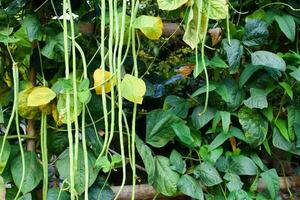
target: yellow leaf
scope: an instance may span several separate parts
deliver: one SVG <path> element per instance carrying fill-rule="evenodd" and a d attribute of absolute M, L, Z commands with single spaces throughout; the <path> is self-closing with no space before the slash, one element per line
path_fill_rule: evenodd
<path fill-rule="evenodd" d="M 148 38 L 152 40 L 156 40 L 160 38 L 162 34 L 163 27 L 163 23 L 160 17 L 156 17 L 150 16 L 142 15 L 135 20 L 132 27 L 140 29 L 144 35 Z"/>
<path fill-rule="evenodd" d="M 98 95 L 102 93 L 102 88 L 104 84 L 105 92 L 105 93 L 109 93 L 111 90 L 111 86 L 116 84 L 116 79 L 114 76 L 110 81 L 111 76 L 110 72 L 106 71 L 104 71 L 104 81 L 102 77 L 103 70 L 101 68 L 97 68 L 99 69 L 96 69 L 93 75 L 94 81 L 94 86 L 95 90 Z"/>
<path fill-rule="evenodd" d="M 51 102 L 56 96 L 55 92 L 50 89 L 51 88 L 44 87 L 38 86 L 40 87 L 34 87 L 30 94 L 28 95 L 27 102 L 27 106 L 40 106 L 45 105 Z"/>
<path fill-rule="evenodd" d="M 28 106 L 28 102 L 27 100 L 30 93 L 32 92 L 33 88 L 29 88 L 29 89 L 22 90 L 18 95 L 18 108 L 19 114 L 22 118 L 29 119 L 35 119 L 40 116 L 39 115 L 40 111 L 38 107 L 32 107 Z"/>
<path fill-rule="evenodd" d="M 141 104 L 142 104 L 143 98 L 146 92 L 146 86 L 145 82 L 141 79 L 131 75 L 127 74 L 126 74 L 121 84 L 121 93 L 124 98 L 134 103 Z"/>

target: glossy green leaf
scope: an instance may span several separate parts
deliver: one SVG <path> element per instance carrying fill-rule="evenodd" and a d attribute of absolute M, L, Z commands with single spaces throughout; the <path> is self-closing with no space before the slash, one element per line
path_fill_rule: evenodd
<path fill-rule="evenodd" d="M 177 192 L 177 183 L 179 179 L 179 175 L 170 168 L 170 163 L 168 158 L 161 156 L 156 156 L 155 159 L 155 178 L 153 184 L 154 187 L 157 192 L 161 193 L 166 196 L 172 196 L 176 194 Z"/>
<path fill-rule="evenodd" d="M 287 141 L 290 141 L 289 135 L 287 127 L 287 123 L 286 120 L 280 119 L 278 119 L 274 122 L 279 131 L 282 135 Z"/>
<path fill-rule="evenodd" d="M 89 189 L 89 193 L 88 191 L 89 196 L 89 200 L 100 200 L 98 199 L 105 200 L 113 200 L 115 195 L 114 193 L 108 184 L 105 179 L 99 176 L 94 183 Z"/>
<path fill-rule="evenodd" d="M 209 62 L 209 64 L 210 66 L 223 69 L 224 68 L 228 68 L 229 66 L 224 62 L 226 61 L 224 61 L 217 55 L 215 55 Z"/>
<path fill-rule="evenodd" d="M 149 184 L 153 184 L 155 176 L 155 168 L 154 157 L 153 157 L 151 149 L 138 137 L 136 137 L 136 148 L 143 161 L 146 171 L 148 175 L 148 182 Z"/>
<path fill-rule="evenodd" d="M 81 145 L 79 145 L 78 152 L 78 156 L 77 169 L 76 174 L 74 178 L 75 184 L 75 189 L 78 194 L 82 194 L 84 192 L 85 180 L 85 173 L 84 156 L 83 149 Z M 69 177 L 70 175 L 69 171 L 70 167 L 69 148 L 67 148 L 59 157 L 55 164 L 59 174 L 60 179 L 69 181 Z M 97 178 L 99 170 L 98 168 L 95 168 L 95 163 L 96 159 L 94 155 L 89 151 L 88 152 L 88 161 L 89 177 L 89 181 L 88 185 L 91 186 Z"/>
<path fill-rule="evenodd" d="M 229 191 L 232 192 L 236 190 L 238 190 L 242 188 L 243 184 L 243 183 L 238 175 L 237 175 L 233 173 L 226 173 L 223 178 L 227 181 L 226 185 Z"/>
<path fill-rule="evenodd" d="M 89 89 L 89 79 L 84 79 L 80 82 L 78 90 L 78 99 L 81 103 L 86 104 L 91 100 L 91 95 L 92 97 L 91 91 Z"/>
<path fill-rule="evenodd" d="M 266 108 L 268 107 L 267 94 L 268 93 L 264 90 L 255 88 L 250 88 L 250 97 L 246 100 L 244 100 L 244 104 L 249 108 L 257 108 L 261 109 Z"/>
<path fill-rule="evenodd" d="M 172 128 L 171 126 L 176 123 L 183 121 L 175 115 L 173 113 L 160 110 L 154 110 L 150 112 L 149 112 L 147 116 L 146 138 L 146 142 L 151 145 L 158 148 L 162 147 L 175 137 L 175 133 Z"/>
<path fill-rule="evenodd" d="M 173 149 L 170 155 L 170 168 L 175 171 L 181 174 L 184 174 L 186 170 L 186 164 L 182 157 L 183 156 L 179 153 L 174 149 Z"/>
<path fill-rule="evenodd" d="M 171 125 L 172 128 L 176 135 L 182 143 L 183 143 L 189 147 L 193 147 L 194 142 L 195 142 L 191 134 L 190 128 L 182 122 L 178 122 L 180 123 L 175 123 Z"/>
<path fill-rule="evenodd" d="M 286 69 L 286 64 L 284 60 L 282 58 L 275 54 L 271 52 L 265 51 L 257 51 L 251 54 L 251 60 L 253 65 L 261 65 L 265 66 L 282 71 L 285 71 Z"/>
<path fill-rule="evenodd" d="M 214 117 L 215 114 L 215 110 L 212 108 L 207 108 L 206 112 L 201 115 L 199 115 L 203 110 L 203 106 L 199 106 L 194 109 L 192 114 L 191 117 L 193 126 L 197 129 L 197 130 L 201 128 L 211 121 Z"/>
<path fill-rule="evenodd" d="M 206 186 L 213 186 L 218 184 L 222 182 L 222 180 L 218 172 L 214 166 L 209 163 L 202 162 L 201 164 L 196 166 L 194 170 L 194 173 L 196 177 L 200 179 L 202 183 Z"/>
<path fill-rule="evenodd" d="M 299 68 L 294 71 L 289 74 L 298 81 L 300 81 L 300 68 Z"/>
<path fill-rule="evenodd" d="M 245 26 L 245 33 L 243 39 L 243 44 L 247 46 L 253 46 L 262 45 L 267 43 L 267 38 L 269 34 L 268 30 L 267 23 L 263 21 L 255 19 L 248 19 Z"/>
<path fill-rule="evenodd" d="M 267 171 L 266 171 L 261 174 L 262 179 L 266 185 L 267 188 L 271 198 L 274 199 L 278 195 L 280 188 L 280 184 L 278 175 L 275 169 L 271 169 Z"/>
<path fill-rule="evenodd" d="M 143 98 L 143 97 L 145 94 L 146 90 L 146 86 L 144 81 L 143 80 L 131 75 L 128 74 L 127 73 L 121 83 L 121 93 L 124 98 L 134 103 L 141 104 L 142 104 Z"/>
<path fill-rule="evenodd" d="M 39 21 L 37 17 L 34 15 L 27 15 L 23 21 L 22 24 L 26 30 L 28 37 L 29 41 L 40 40 L 42 36 L 41 26 Z"/>
<path fill-rule="evenodd" d="M 43 175 L 43 171 L 41 163 L 38 161 L 37 156 L 34 152 L 24 152 L 25 170 L 24 182 L 21 188 L 22 193 L 25 194 L 31 191 L 35 188 L 36 188 L 42 179 Z M 22 161 L 21 154 L 19 154 L 11 163 L 11 171 L 14 182 L 18 187 L 20 187 L 22 176 L 23 169 L 22 165 Z"/>
<path fill-rule="evenodd" d="M 265 139 L 267 134 L 268 128 L 268 123 L 256 110 L 244 107 L 243 106 L 238 113 L 239 121 L 242 126 L 247 142 L 253 146 L 257 146 L 261 144 Z"/>
<path fill-rule="evenodd" d="M 285 82 L 280 82 L 279 84 L 285 91 L 292 100 L 293 98 L 293 91 L 290 85 Z"/>
<path fill-rule="evenodd" d="M 162 21 L 160 17 L 156 17 L 150 16 L 142 15 L 135 19 L 135 20 L 133 23 L 133 27 L 136 28 L 140 29 L 143 34 L 148 38 L 152 40 L 156 40 L 160 38 L 162 34 L 163 25 Z"/>
<path fill-rule="evenodd" d="M 285 14 L 283 15 L 277 15 L 276 14 L 275 19 L 279 26 L 281 30 L 290 41 L 294 42 L 296 33 L 296 25 L 294 20 L 292 16 L 290 15 Z"/>
<path fill-rule="evenodd" d="M 187 0 L 157 0 L 158 5 L 160 10 L 166 10 L 171 11 L 169 10 L 174 10 L 180 7 L 189 1 Z"/>
<path fill-rule="evenodd" d="M 230 168 L 229 168 L 231 172 L 236 174 L 239 175 L 255 175 L 258 173 L 258 169 L 254 162 L 248 157 L 241 155 L 236 156 L 232 157 L 232 160 L 230 164 Z"/>
<path fill-rule="evenodd" d="M 60 191 L 60 188 L 53 188 L 49 189 L 47 196 L 47 200 L 57 200 L 59 196 L 59 200 L 68 200 L 70 199 L 70 195 L 66 192 L 64 191 Z"/>
<path fill-rule="evenodd" d="M 191 176 L 187 175 L 182 175 L 177 184 L 178 187 L 180 192 L 191 197 L 195 199 L 204 200 L 203 190 L 202 189 L 199 182 L 196 180 Z"/>
<path fill-rule="evenodd" d="M 2 157 L 0 159 L 0 174 L 2 174 L 7 164 L 7 162 L 9 158 L 11 150 L 11 147 L 8 141 L 6 140 L 4 143 L 3 151 L 2 153 Z M 2 149 L 3 139 L 2 135 L 0 138 L 0 150 Z"/>
<path fill-rule="evenodd" d="M 236 72 L 240 64 L 240 61 L 243 54 L 243 47 L 240 42 L 240 41 L 236 39 L 232 39 L 231 41 L 231 45 L 229 44 L 227 39 L 223 39 L 222 44 L 224 49 L 226 53 L 227 61 L 229 65 L 229 68 L 231 72 Z"/>
<path fill-rule="evenodd" d="M 225 133 L 227 133 L 228 132 L 231 121 L 230 116 L 231 116 L 230 112 L 222 111 L 220 111 L 220 114 L 222 122 L 222 128 L 224 132 Z"/>
<path fill-rule="evenodd" d="M 111 168 L 111 164 L 107 157 L 108 156 L 103 156 L 99 158 L 98 158 L 95 163 L 95 166 L 100 169 L 102 169 L 104 173 L 108 173 L 109 172 Z"/>
<path fill-rule="evenodd" d="M 164 104 L 163 106 L 164 110 L 169 110 L 173 112 L 173 113 L 179 117 L 184 118 L 186 118 L 187 117 L 190 105 L 190 104 L 187 100 L 177 96 L 173 95 L 170 95 L 165 98 Z"/>

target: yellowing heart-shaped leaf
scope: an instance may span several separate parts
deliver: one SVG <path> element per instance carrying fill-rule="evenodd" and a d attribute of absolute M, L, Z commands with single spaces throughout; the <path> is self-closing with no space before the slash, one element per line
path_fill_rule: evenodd
<path fill-rule="evenodd" d="M 156 17 L 143 15 L 137 18 L 136 18 L 133 24 L 133 27 L 141 30 L 144 35 L 148 38 L 152 40 L 156 40 L 160 38 L 162 34 L 163 25 L 162 21 L 160 17 Z"/>
<path fill-rule="evenodd" d="M 141 79 L 131 75 L 127 74 L 126 74 L 121 84 L 121 89 L 122 97 L 130 101 L 138 104 L 142 104 L 143 98 L 143 97 L 145 94 L 146 90 L 146 86 L 145 82 Z"/>
<path fill-rule="evenodd" d="M 33 88 L 31 92 L 28 96 L 27 103 L 28 106 L 40 106 L 48 104 L 49 102 L 53 100 L 56 96 L 55 92 L 49 88 L 45 87 L 42 87 L 41 86 Z"/>
<path fill-rule="evenodd" d="M 104 71 L 104 81 L 103 78 L 103 70 L 100 68 L 99 68 L 94 72 L 93 76 L 94 82 L 94 86 L 95 90 L 98 95 L 102 93 L 102 87 L 104 84 L 105 92 L 105 93 L 109 93 L 111 90 L 111 86 L 116 84 L 116 79 L 114 76 L 110 81 L 111 76 L 110 72 L 106 71 Z"/>

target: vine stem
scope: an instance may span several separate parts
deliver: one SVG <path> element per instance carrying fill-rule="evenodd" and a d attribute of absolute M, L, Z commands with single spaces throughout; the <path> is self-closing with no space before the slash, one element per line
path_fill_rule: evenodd
<path fill-rule="evenodd" d="M 14 199 L 17 200 L 21 192 L 22 187 L 23 187 L 25 176 L 25 159 L 23 147 L 20 133 L 19 122 L 18 106 L 16 106 L 15 111 L 15 117 L 16 129 L 18 137 L 18 141 L 20 149 L 21 154 L 22 166 L 22 174 L 20 183 L 18 191 Z M 17 65 L 15 62 L 13 65 L 13 81 L 15 86 L 14 89 L 14 98 L 17 103 L 18 101 L 18 97 L 19 85 L 18 80 L 19 82 L 19 77 Z"/>
<path fill-rule="evenodd" d="M 88 197 L 89 177 L 88 160 L 88 152 L 86 142 L 86 133 L 85 129 L 86 127 L 85 123 L 86 105 L 83 105 L 82 114 L 82 128 L 81 133 L 82 131 L 82 142 L 84 159 L 85 177 L 85 188 L 84 199 L 86 200 L 90 199 Z M 79 44 L 75 43 L 75 45 L 81 56 L 83 65 L 83 73 L 84 79 L 88 79 L 86 59 L 83 51 Z"/>
<path fill-rule="evenodd" d="M 117 68 L 117 74 L 118 82 L 117 86 L 118 92 L 118 105 L 119 109 L 118 112 L 119 134 L 120 146 L 122 161 L 122 180 L 120 188 L 114 199 L 116 200 L 120 194 L 124 187 L 126 179 L 126 162 L 124 148 L 123 134 L 122 119 L 123 110 L 122 109 L 122 98 L 121 85 L 122 67 L 121 65 L 123 41 L 124 39 L 125 25 L 126 9 L 127 1 L 123 0 L 122 11 L 122 20 L 120 32 L 120 40 L 118 46 Z"/>
<path fill-rule="evenodd" d="M 71 200 L 75 200 L 75 191 L 74 172 L 75 172 L 74 163 L 73 158 L 74 160 L 73 153 L 73 142 L 72 127 L 71 123 L 70 104 L 70 93 L 68 90 L 66 93 L 66 103 L 67 123 L 68 135 L 69 149 L 70 175 L 70 186 Z M 68 44 L 68 37 L 67 16 L 67 0 L 63 0 L 63 26 L 64 46 L 64 51 L 65 71 L 65 78 L 69 80 L 69 63 Z"/>
<path fill-rule="evenodd" d="M 43 199 L 47 199 L 48 187 L 48 162 L 47 145 L 47 114 L 43 112 L 41 118 L 41 126 L 40 130 L 41 148 L 42 161 L 43 169 Z"/>

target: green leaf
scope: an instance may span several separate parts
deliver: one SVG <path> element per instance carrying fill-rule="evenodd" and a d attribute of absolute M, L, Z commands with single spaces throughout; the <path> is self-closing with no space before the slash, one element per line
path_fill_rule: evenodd
<path fill-rule="evenodd" d="M 268 169 L 264 164 L 257 154 L 253 153 L 255 154 L 251 154 L 250 156 L 253 162 L 263 171 L 267 170 Z"/>
<path fill-rule="evenodd" d="M 32 89 L 32 90 L 28 96 L 27 103 L 28 106 L 42 106 L 47 104 L 51 102 L 56 96 L 55 92 L 50 89 L 51 88 L 43 87 L 36 87 Z"/>
<path fill-rule="evenodd" d="M 61 94 L 57 96 L 58 101 L 57 102 L 57 108 L 58 116 L 57 123 L 58 125 L 67 124 L 67 120 L 66 105 L 66 96 L 65 94 Z M 70 122 L 72 123 L 74 122 L 76 117 L 78 117 L 81 113 L 83 106 L 83 104 L 79 102 L 77 104 L 77 116 L 75 116 L 74 109 L 74 99 L 73 95 L 70 95 L 70 115 L 71 117 Z"/>
<path fill-rule="evenodd" d="M 293 92 L 291 86 L 285 82 L 280 82 L 279 84 L 285 91 L 289 96 L 292 100 L 293 98 Z"/>
<path fill-rule="evenodd" d="M 184 174 L 186 170 L 186 164 L 182 157 L 183 156 L 179 153 L 174 149 L 173 149 L 170 155 L 170 168 L 177 172 L 181 174 Z"/>
<path fill-rule="evenodd" d="M 290 141 L 289 135 L 287 127 L 287 123 L 286 120 L 280 119 L 278 119 L 274 122 L 276 126 L 279 130 L 282 136 L 288 141 Z"/>
<path fill-rule="evenodd" d="M 226 185 L 229 191 L 232 192 L 236 190 L 242 189 L 243 183 L 240 179 L 241 178 L 237 175 L 233 173 L 226 173 L 223 178 L 227 181 Z"/>
<path fill-rule="evenodd" d="M 196 166 L 194 170 L 194 173 L 197 178 L 199 178 L 204 185 L 209 187 L 212 186 L 216 185 L 222 182 L 222 180 L 218 172 L 214 166 L 209 163 L 203 162 L 201 164 Z"/>
<path fill-rule="evenodd" d="M 6 198 L 6 189 L 4 181 L 2 177 L 0 175 L 0 199 L 1 199 L 5 200 Z"/>
<path fill-rule="evenodd" d="M 240 129 L 233 127 L 233 129 L 232 127 L 226 135 L 224 132 L 222 132 L 216 136 L 212 142 L 210 143 L 209 148 L 211 150 L 215 149 L 222 145 L 225 141 L 231 137 L 235 137 L 243 141 L 247 140 L 246 139 L 243 133 Z"/>
<path fill-rule="evenodd" d="M 255 19 L 248 19 L 245 26 L 245 33 L 243 39 L 243 44 L 247 46 L 255 46 L 265 44 L 267 43 L 267 38 L 269 34 L 268 30 L 267 23 L 263 21 Z"/>
<path fill-rule="evenodd" d="M 78 152 L 78 156 L 77 169 L 76 174 L 74 178 L 75 184 L 75 188 L 76 192 L 80 195 L 84 192 L 85 182 L 85 173 L 84 156 L 83 149 L 81 145 L 79 145 Z M 69 182 L 70 171 L 69 173 L 70 166 L 69 149 L 68 147 L 59 157 L 55 164 L 57 169 L 60 176 L 60 179 L 65 180 Z M 88 153 L 88 161 L 89 179 L 88 186 L 91 186 L 97 178 L 99 170 L 98 168 L 95 168 L 95 163 L 96 159 L 94 155 L 89 150 Z"/>
<path fill-rule="evenodd" d="M 82 80 L 79 85 L 78 92 L 78 99 L 81 103 L 86 104 L 90 101 L 92 96 L 91 92 L 89 88 L 89 79 L 86 78 Z"/>
<path fill-rule="evenodd" d="M 224 132 L 225 133 L 227 133 L 228 132 L 231 121 L 230 116 L 231 115 L 230 112 L 223 111 L 219 111 L 220 113 L 220 114 L 222 121 L 222 128 Z"/>
<path fill-rule="evenodd" d="M 287 151 L 288 151 L 288 152 L 292 150 L 293 146 L 293 144 L 289 141 L 285 139 L 276 127 L 273 130 L 272 142 L 274 146 L 275 147 L 282 150 Z"/>
<path fill-rule="evenodd" d="M 146 142 L 151 145 L 158 148 L 162 147 L 175 137 L 175 133 L 172 128 L 172 124 L 174 124 L 183 121 L 175 115 L 173 113 L 160 110 L 154 110 L 150 112 L 149 112 L 147 116 L 146 137 Z"/>
<path fill-rule="evenodd" d="M 261 65 L 265 66 L 282 71 L 285 71 L 286 69 L 286 64 L 284 60 L 282 58 L 275 54 L 271 52 L 265 51 L 257 51 L 251 54 L 251 61 L 253 65 Z"/>
<path fill-rule="evenodd" d="M 229 66 L 217 55 L 216 55 L 209 61 L 209 65 L 213 67 L 220 68 L 228 68 Z"/>
<path fill-rule="evenodd" d="M 239 84 L 241 88 L 249 79 L 254 73 L 260 69 L 262 68 L 260 66 L 252 65 L 247 65 L 243 71 L 242 72 L 239 79 Z"/>
<path fill-rule="evenodd" d="M 266 108 L 268 107 L 267 94 L 268 93 L 264 90 L 255 88 L 250 88 L 250 93 L 251 97 L 250 97 L 246 100 L 244 100 L 244 103 L 247 107 L 252 108 L 257 108 L 261 109 Z"/>
<path fill-rule="evenodd" d="M 171 11 L 169 10 L 174 10 L 180 7 L 189 1 L 187 0 L 157 0 L 157 1 L 159 8 L 159 9 L 164 10 Z"/>
<path fill-rule="evenodd" d="M 111 164 L 107 157 L 108 156 L 103 156 L 99 158 L 98 158 L 95 163 L 95 166 L 101 170 L 102 169 L 104 173 L 108 173 L 109 172 L 111 168 Z"/>
<path fill-rule="evenodd" d="M 155 176 L 155 165 L 154 158 L 152 154 L 151 150 L 140 138 L 136 137 L 136 148 L 143 161 L 146 171 L 148 175 L 148 182 L 149 184 L 153 184 Z"/>
<path fill-rule="evenodd" d="M 121 93 L 124 98 L 134 103 L 141 104 L 142 104 L 143 98 L 143 97 L 145 94 L 146 90 L 146 86 L 145 82 L 141 79 L 136 77 L 129 74 L 125 74 L 124 78 L 121 83 Z"/>
<path fill-rule="evenodd" d="M 47 38 L 46 43 L 46 44 L 41 50 L 41 54 L 49 59 L 52 59 L 56 61 L 63 61 L 64 59 L 64 42 L 63 33 L 58 33 L 57 35 Z M 70 51 L 71 47 L 71 42 L 69 42 L 68 45 L 68 51 Z"/>
<path fill-rule="evenodd" d="M 0 101 L 0 124 L 3 124 L 4 122 L 4 116 L 2 106 Z"/>
<path fill-rule="evenodd" d="M 169 110 L 173 112 L 173 113 L 179 117 L 184 118 L 186 118 L 188 114 L 189 108 L 190 106 L 188 101 L 187 100 L 177 96 L 173 95 L 170 95 L 165 98 L 164 104 L 163 106 L 164 110 Z"/>
<path fill-rule="evenodd" d="M 289 138 L 293 141 L 295 138 L 295 132 L 297 129 L 295 127 L 296 124 L 300 124 L 300 109 L 295 107 L 296 106 L 288 106 L 287 110 L 288 112 L 288 126 Z"/>
<path fill-rule="evenodd" d="M 26 30 L 28 37 L 29 41 L 31 42 L 35 40 L 40 40 L 42 36 L 41 27 L 40 23 L 38 19 L 35 15 L 27 15 L 23 21 L 22 24 Z"/>
<path fill-rule="evenodd" d="M 222 44 L 224 49 L 226 53 L 227 59 L 229 66 L 229 68 L 232 73 L 236 72 L 240 64 L 240 61 L 243 54 L 243 47 L 240 43 L 240 41 L 236 39 L 232 39 L 231 41 L 231 45 L 229 44 L 227 39 L 223 39 Z"/>
<path fill-rule="evenodd" d="M 143 34 L 148 38 L 152 40 L 156 40 L 160 38 L 162 34 L 163 25 L 162 21 L 160 17 L 156 17 L 150 16 L 142 15 L 140 16 L 134 20 L 133 24 L 133 28 L 135 28 L 140 29 Z"/>
<path fill-rule="evenodd" d="M 217 86 L 216 93 L 220 95 L 220 96 L 227 104 L 227 108 L 230 110 L 234 110 L 238 108 L 242 103 L 245 97 L 245 95 L 244 91 L 239 88 L 239 86 L 237 82 L 231 79 L 225 79 Z"/>
<path fill-rule="evenodd" d="M 268 128 L 268 123 L 256 110 L 244 107 L 240 109 L 238 113 L 239 121 L 242 126 L 247 142 L 253 146 L 257 146 L 261 144 L 265 139 L 267 134 Z"/>
<path fill-rule="evenodd" d="M 230 164 L 230 169 L 229 167 L 230 172 L 234 173 L 238 175 L 255 175 L 258 173 L 258 169 L 254 162 L 249 158 L 245 156 L 241 155 L 237 155 L 237 156 L 232 157 L 232 160 Z"/>
<path fill-rule="evenodd" d="M 204 85 L 203 86 L 196 90 L 192 95 L 192 97 L 195 97 L 200 95 L 204 93 L 206 93 L 207 87 L 208 86 Z M 213 84 L 210 84 L 209 87 L 209 92 L 214 91 L 216 88 L 217 87 Z"/>
<path fill-rule="evenodd" d="M 210 146 L 205 145 L 200 147 L 199 154 L 204 161 L 212 164 L 215 164 L 218 158 L 222 155 L 223 151 L 223 148 L 210 149 Z"/>
<path fill-rule="evenodd" d="M 199 115 L 203 110 L 203 106 L 199 106 L 194 109 L 192 114 L 191 116 L 193 127 L 197 129 L 197 130 L 201 128 L 211 121 L 214 117 L 215 113 L 215 110 L 212 108 L 208 107 L 206 111 L 206 112 L 201 115 Z"/>
<path fill-rule="evenodd" d="M 7 164 L 7 162 L 9 158 L 11 150 L 11 147 L 8 141 L 6 140 L 4 143 L 4 145 L 2 155 L 0 159 L 0 174 L 2 174 Z M 1 152 L 3 142 L 3 138 L 1 135 L 0 140 L 0 150 Z"/>
<path fill-rule="evenodd" d="M 42 166 L 39 161 L 38 162 L 37 155 L 33 152 L 24 152 L 25 169 L 25 173 L 24 180 L 21 190 L 23 194 L 25 194 L 31 191 L 35 188 L 36 188 L 42 179 L 43 175 L 42 176 L 43 172 Z M 21 183 L 22 175 L 23 171 L 21 154 L 19 154 L 11 163 L 11 171 L 14 182 L 17 186 L 19 189 Z"/>
<path fill-rule="evenodd" d="M 105 179 L 99 176 L 96 180 L 94 184 L 89 188 L 89 193 L 88 191 L 89 196 L 89 200 L 100 200 L 98 199 L 105 200 L 113 200 L 115 195 L 111 188 L 110 187 L 107 183 Z"/>
<path fill-rule="evenodd" d="M 179 179 L 179 175 L 170 168 L 170 163 L 168 158 L 161 156 L 156 156 L 155 159 L 155 177 L 154 181 L 153 186 L 157 192 L 161 193 L 166 196 L 174 196 L 177 192 L 177 183 Z"/>
<path fill-rule="evenodd" d="M 300 81 L 300 68 L 299 68 L 294 71 L 289 74 L 298 81 Z"/>
<path fill-rule="evenodd" d="M 225 19 L 227 17 L 228 13 L 228 4 L 226 0 L 210 0 L 210 7 L 209 18 L 212 19 L 216 20 Z"/>
<path fill-rule="evenodd" d="M 204 200 L 203 191 L 199 183 L 192 176 L 186 175 L 182 175 L 177 184 L 178 187 L 180 192 L 191 197 L 195 199 Z"/>
<path fill-rule="evenodd" d="M 274 198 L 278 195 L 280 187 L 279 178 L 277 173 L 275 169 L 271 169 L 267 171 L 266 171 L 261 174 L 261 176 L 263 180 L 266 185 L 271 198 L 272 199 L 276 199 Z"/>
<path fill-rule="evenodd" d="M 180 140 L 181 142 L 190 147 L 193 147 L 194 142 L 195 142 L 191 134 L 190 130 L 191 129 L 182 122 L 178 122 L 180 123 L 175 123 L 171 125 L 172 128 L 175 133 Z"/>
<path fill-rule="evenodd" d="M 276 14 L 275 19 L 279 26 L 281 30 L 285 35 L 291 42 L 294 42 L 296 33 L 296 25 L 294 20 L 292 16 L 290 15 L 286 15 L 286 14 L 281 16 Z"/>
<path fill-rule="evenodd" d="M 49 190 L 47 196 L 47 200 L 58 200 L 58 196 L 59 198 L 59 200 L 68 200 L 70 199 L 70 195 L 66 192 L 64 191 L 60 191 L 60 188 L 52 188 L 50 189 Z"/>

